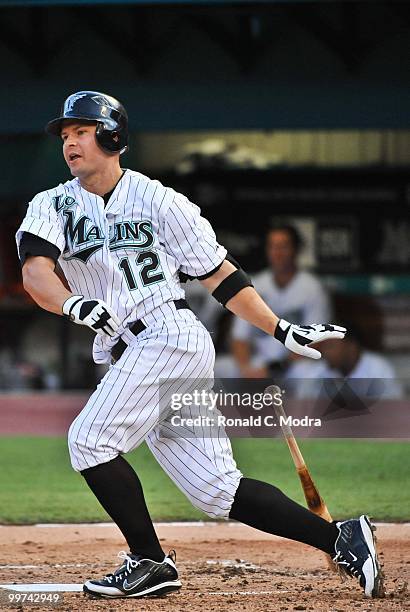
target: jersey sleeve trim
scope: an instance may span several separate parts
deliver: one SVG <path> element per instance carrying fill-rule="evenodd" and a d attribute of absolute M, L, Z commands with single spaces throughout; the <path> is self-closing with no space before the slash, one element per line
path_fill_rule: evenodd
<path fill-rule="evenodd" d="M 46 219 L 43 219 L 32 216 L 26 216 L 16 234 L 16 238 L 19 255 L 21 259 L 20 246 L 22 237 L 25 232 L 32 234 L 56 246 L 60 253 L 65 249 L 65 240 L 60 228 L 58 225 L 52 223 Z"/>
<path fill-rule="evenodd" d="M 204 275 L 198 276 L 196 278 L 201 281 L 207 279 L 217 272 L 221 267 L 225 260 L 225 257 L 214 269 Z"/>
<path fill-rule="evenodd" d="M 50 242 L 36 235 L 27 232 L 23 232 L 19 246 L 19 253 L 21 265 L 23 266 L 28 256 L 41 256 L 50 258 L 56 263 L 61 253 L 60 249 Z"/>

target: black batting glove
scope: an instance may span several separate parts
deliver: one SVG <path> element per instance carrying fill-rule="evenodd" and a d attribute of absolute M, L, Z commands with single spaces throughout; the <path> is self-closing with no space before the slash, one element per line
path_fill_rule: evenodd
<path fill-rule="evenodd" d="M 283 319 L 280 319 L 275 330 L 274 337 L 285 345 L 291 351 L 300 355 L 314 359 L 321 359 L 321 353 L 308 345 L 329 339 L 343 339 L 347 330 L 343 327 L 330 324 L 299 325 L 291 324 Z"/>
<path fill-rule="evenodd" d="M 89 327 L 98 334 L 104 337 L 111 337 L 116 334 L 121 323 L 114 311 L 103 301 L 98 299 L 85 299 L 80 295 L 74 295 L 66 300 L 62 307 L 63 314 L 73 322 L 81 325 L 85 325 Z"/>

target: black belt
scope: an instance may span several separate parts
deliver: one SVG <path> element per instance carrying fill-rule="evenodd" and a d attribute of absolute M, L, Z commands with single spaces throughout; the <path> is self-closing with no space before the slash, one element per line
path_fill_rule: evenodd
<path fill-rule="evenodd" d="M 127 344 L 121 337 L 111 350 L 111 355 L 113 363 L 119 360 L 122 355 L 127 347 Z M 148 327 L 140 320 L 136 320 L 128 329 L 136 336 Z M 185 299 L 173 300 L 173 302 L 177 310 L 184 309 L 191 309 Z"/>

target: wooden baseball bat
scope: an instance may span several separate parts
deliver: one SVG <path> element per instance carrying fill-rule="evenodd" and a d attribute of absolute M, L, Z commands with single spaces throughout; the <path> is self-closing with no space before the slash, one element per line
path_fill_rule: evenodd
<path fill-rule="evenodd" d="M 290 426 L 286 422 L 287 417 L 283 407 L 282 392 L 280 388 L 274 384 L 265 389 L 265 393 L 274 397 L 273 406 L 284 436 L 288 446 L 296 469 L 299 476 L 305 497 L 309 510 L 318 515 L 329 522 L 333 520 L 328 509 L 317 488 L 311 476 L 292 430 Z M 336 568 L 330 556 L 326 554 L 327 563 L 332 570 L 336 572 Z M 276 400 L 280 396 L 280 402 Z"/>

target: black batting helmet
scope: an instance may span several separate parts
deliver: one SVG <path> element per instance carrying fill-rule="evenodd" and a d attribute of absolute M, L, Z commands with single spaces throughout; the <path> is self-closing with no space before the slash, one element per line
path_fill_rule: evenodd
<path fill-rule="evenodd" d="M 98 143 L 106 152 L 117 152 L 124 153 L 128 147 L 128 118 L 127 113 L 123 105 L 116 99 L 104 93 L 93 91 L 79 91 L 67 97 L 62 107 L 60 116 L 48 122 L 45 129 L 47 133 L 55 135 L 60 135 L 63 121 L 67 119 L 77 119 L 86 121 L 97 122 L 96 137 Z"/>

